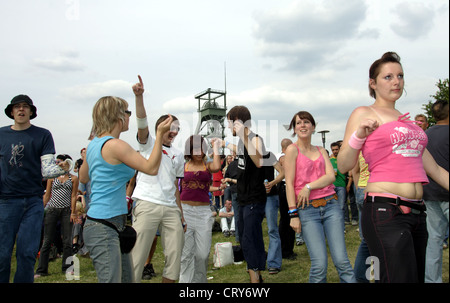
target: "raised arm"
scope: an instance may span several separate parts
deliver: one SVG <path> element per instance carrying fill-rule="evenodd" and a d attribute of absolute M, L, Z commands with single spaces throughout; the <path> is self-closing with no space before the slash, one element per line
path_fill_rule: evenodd
<path fill-rule="evenodd" d="M 150 157 L 146 159 L 131 147 L 129 144 L 122 140 L 116 139 L 111 140 L 106 143 L 103 150 L 111 155 L 112 157 L 134 169 L 145 173 L 149 175 L 157 175 L 161 161 L 162 153 L 162 138 L 164 134 L 170 130 L 170 126 L 173 120 L 173 116 L 169 116 L 168 118 L 158 125 L 154 146 Z"/>
<path fill-rule="evenodd" d="M 146 143 L 149 135 L 148 123 L 147 118 L 146 111 L 144 105 L 143 97 L 144 89 L 144 85 L 142 79 L 140 75 L 138 75 L 139 82 L 135 84 L 132 88 L 135 95 L 136 108 L 136 112 L 138 131 L 138 141 L 141 143 Z"/>
<path fill-rule="evenodd" d="M 344 139 L 337 158 L 338 170 L 343 174 L 351 170 L 356 164 L 358 160 L 358 156 L 363 144 L 366 139 L 379 125 L 377 121 L 369 118 L 368 117 L 370 113 L 368 107 L 359 107 L 353 111 L 347 123 Z"/>
<path fill-rule="evenodd" d="M 219 149 L 222 144 L 222 140 L 218 138 L 213 138 L 211 141 L 211 143 L 213 147 L 213 161 L 208 163 L 207 165 L 209 170 L 211 173 L 215 173 L 219 171 L 221 168 L 221 159 Z"/>
<path fill-rule="evenodd" d="M 251 130 L 244 125 L 241 120 L 235 120 L 233 126 L 236 133 L 243 142 L 245 147 L 246 148 L 251 159 L 255 166 L 259 168 L 263 166 L 262 143 L 261 139 L 255 135 L 250 141 L 249 137 Z"/>

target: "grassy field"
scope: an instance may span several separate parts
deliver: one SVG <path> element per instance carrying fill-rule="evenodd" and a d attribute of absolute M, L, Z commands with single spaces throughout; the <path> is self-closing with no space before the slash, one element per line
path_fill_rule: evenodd
<path fill-rule="evenodd" d="M 283 259 L 282 271 L 275 275 L 269 275 L 267 271 L 262 273 L 264 282 L 271 283 L 307 283 L 309 274 L 310 262 L 306 245 L 301 246 L 295 246 L 294 250 L 298 255 L 296 260 L 287 260 Z M 230 265 L 217 269 L 213 269 L 213 262 L 214 244 L 218 242 L 225 242 L 232 241 L 235 246 L 234 238 L 226 238 L 218 231 L 213 234 L 213 244 L 211 248 L 209 269 L 207 275 L 210 283 L 249 283 L 249 277 L 246 271 L 246 266 L 245 262 L 238 265 Z M 49 263 L 49 276 L 37 278 L 34 283 L 97 283 L 96 274 L 91 260 L 88 258 L 79 257 L 80 263 L 80 276 L 78 280 L 67 280 L 65 273 L 61 273 L 61 258 Z M 346 225 L 346 244 L 349 258 L 353 266 L 360 241 L 358 232 L 356 226 L 352 226 Z M 164 265 L 164 258 L 159 240 L 152 262 L 157 276 L 148 281 L 143 281 L 143 283 L 160 283 L 162 270 Z M 449 250 L 445 249 L 443 257 L 443 281 L 449 283 Z M 331 257 L 329 257 L 329 262 L 327 281 L 333 283 L 339 282 L 338 274 L 332 262 Z M 266 222 L 263 221 L 265 246 L 267 252 L 268 244 L 268 240 Z M 15 271 L 15 260 L 13 256 L 12 266 L 12 270 Z M 12 271 L 11 280 L 14 274 Z"/>

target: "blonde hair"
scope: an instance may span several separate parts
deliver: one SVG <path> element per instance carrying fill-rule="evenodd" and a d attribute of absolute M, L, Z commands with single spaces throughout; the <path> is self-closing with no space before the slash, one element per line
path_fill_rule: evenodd
<path fill-rule="evenodd" d="M 125 123 L 125 111 L 128 107 L 127 101 L 121 98 L 112 96 L 106 96 L 99 99 L 94 106 L 92 115 L 93 121 L 93 125 L 92 132 L 97 136 L 112 131 L 118 121 L 122 121 L 122 123 Z"/>

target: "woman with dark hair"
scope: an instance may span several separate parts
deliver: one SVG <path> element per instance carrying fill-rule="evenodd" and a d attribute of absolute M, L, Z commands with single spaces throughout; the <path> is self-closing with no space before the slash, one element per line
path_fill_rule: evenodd
<path fill-rule="evenodd" d="M 48 275 L 48 266 L 50 250 L 53 243 L 55 243 L 57 232 L 57 225 L 60 221 L 63 250 L 62 269 L 63 274 L 71 265 L 71 262 L 66 262 L 68 257 L 72 256 L 72 222 L 76 219 L 75 212 L 75 208 L 78 191 L 78 177 L 67 172 L 67 173 L 56 178 L 47 180 L 47 186 L 43 200 L 45 208 L 44 229 L 44 234 L 43 243 L 40 251 L 39 264 L 36 273 L 35 278 Z M 56 156 L 56 163 L 64 162 L 68 159 L 73 160 L 69 155 L 64 154 Z"/>
<path fill-rule="evenodd" d="M 289 215 L 291 219 L 291 227 L 298 233 L 302 232 L 303 238 L 307 246 L 311 262 L 309 281 L 316 283 L 326 282 L 328 262 L 327 243 L 335 266 L 338 272 L 341 282 L 351 283 L 356 282 L 353 271 L 347 255 L 344 234 L 344 222 L 343 213 L 337 199 L 333 183 L 335 179 L 334 170 L 325 148 L 311 145 L 311 137 L 315 130 L 315 121 L 312 115 L 305 111 L 299 111 L 293 118 L 290 124 L 289 130 L 293 129 L 298 140 L 287 147 L 284 164 L 286 185 L 286 194 L 289 207 Z"/>
<path fill-rule="evenodd" d="M 181 183 L 181 192 L 180 197 L 183 207 L 183 212 L 187 227 L 185 234 L 185 240 L 181 258 L 180 283 L 207 283 L 206 275 L 208 266 L 208 260 L 211 247 L 212 237 L 213 216 L 210 207 L 210 200 L 208 194 L 210 190 L 220 190 L 220 187 L 210 188 L 212 178 L 212 174 L 221 169 L 221 162 L 219 148 L 221 144 L 221 140 L 214 140 L 213 144 L 214 158 L 212 162 L 206 162 L 207 144 L 205 139 L 199 135 L 193 135 L 186 141 L 185 148 L 185 158 L 187 161 L 184 168 L 184 177 Z"/>
<path fill-rule="evenodd" d="M 369 71 L 369 94 L 376 100 L 372 105 L 358 107 L 352 113 L 347 123 L 344 140 L 338 158 L 338 169 L 342 172 L 347 172 L 355 166 L 361 149 L 369 168 L 370 176 L 365 191 L 365 199 L 361 218 L 363 236 L 368 245 L 371 255 L 377 258 L 379 266 L 376 270 L 381 282 L 424 282 L 425 266 L 425 255 L 428 235 L 426 225 L 426 209 L 422 199 L 423 185 L 428 183 L 427 174 L 448 191 L 449 187 L 449 173 L 437 164 L 426 148 L 428 140 L 424 131 L 409 118 L 408 113 L 402 114 L 396 108 L 396 103 L 402 95 L 404 88 L 404 72 L 398 55 L 393 52 L 388 52 L 372 64 Z"/>

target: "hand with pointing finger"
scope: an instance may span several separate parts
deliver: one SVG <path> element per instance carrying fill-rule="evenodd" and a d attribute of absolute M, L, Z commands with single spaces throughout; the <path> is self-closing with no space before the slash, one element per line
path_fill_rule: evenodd
<path fill-rule="evenodd" d="M 142 79 L 140 75 L 138 75 L 139 83 L 134 84 L 132 87 L 133 91 L 136 96 L 139 96 L 143 94 L 144 92 L 144 85 Z"/>

